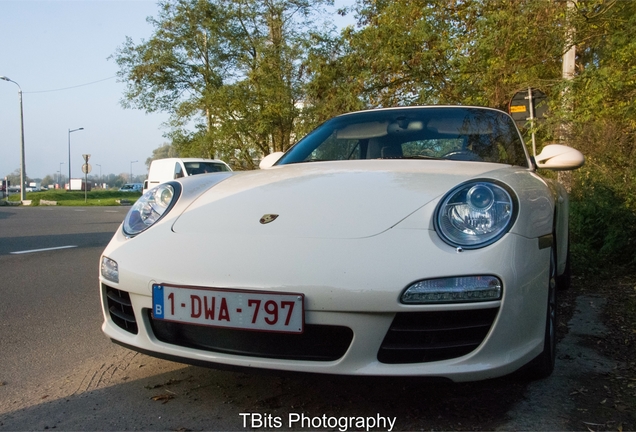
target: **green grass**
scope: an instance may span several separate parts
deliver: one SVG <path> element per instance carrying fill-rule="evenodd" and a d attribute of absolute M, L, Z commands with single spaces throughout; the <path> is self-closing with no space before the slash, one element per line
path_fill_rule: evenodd
<path fill-rule="evenodd" d="M 40 205 L 40 200 L 52 201 L 56 201 L 58 206 L 117 206 L 121 204 L 116 201 L 124 199 L 133 204 L 141 195 L 141 193 L 124 192 L 120 192 L 116 190 L 100 190 L 90 191 L 86 193 L 86 201 L 85 198 L 85 192 L 81 191 L 75 191 L 69 192 L 62 190 L 51 190 L 39 192 L 26 192 L 26 200 L 31 200 L 31 205 L 34 206 Z M 14 194 L 9 197 L 9 201 L 20 201 L 20 194 Z"/>

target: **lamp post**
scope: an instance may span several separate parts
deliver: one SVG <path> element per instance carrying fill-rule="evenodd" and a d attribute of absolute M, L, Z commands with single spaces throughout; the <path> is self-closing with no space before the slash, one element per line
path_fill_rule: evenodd
<path fill-rule="evenodd" d="M 101 183 L 101 164 L 94 164 L 99 167 L 100 172 L 98 181 Z"/>
<path fill-rule="evenodd" d="M 130 164 L 130 183 L 133 183 L 132 165 L 132 164 L 138 162 L 136 159 L 135 161 L 131 161 Z"/>
<path fill-rule="evenodd" d="M 71 133 L 77 131 L 85 129 L 82 127 L 82 128 L 73 129 L 73 130 L 69 129 L 68 132 L 68 164 L 69 164 L 68 168 L 69 172 L 68 181 L 68 191 L 71 191 L 71 148 L 70 144 L 71 142 L 70 135 Z"/>
<path fill-rule="evenodd" d="M 20 178 L 21 184 L 20 188 L 21 194 L 21 199 L 23 202 L 26 198 L 25 181 L 25 157 L 24 134 L 23 105 L 22 92 L 20 85 L 16 82 L 12 80 L 5 76 L 0 76 L 0 79 L 13 83 L 17 85 L 19 90 L 20 114 L 21 132 L 21 165 L 20 169 L 21 171 Z"/>

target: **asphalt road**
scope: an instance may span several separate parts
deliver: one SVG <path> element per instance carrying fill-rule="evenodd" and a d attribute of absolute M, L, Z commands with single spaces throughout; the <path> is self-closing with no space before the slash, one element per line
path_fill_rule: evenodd
<path fill-rule="evenodd" d="M 75 367 L 73 360 L 97 355 L 109 346 L 109 342 L 98 334 L 101 316 L 97 286 L 97 272 L 99 256 L 125 215 L 125 208 L 24 207 L 0 207 L 0 342 L 1 380 L 8 383 L 0 389 L 2 401 L 22 393 L 22 385 L 39 385 L 56 373 L 70 373 Z"/>
<path fill-rule="evenodd" d="M 99 255 L 125 215 L 127 208 L 0 207 L 0 430 L 322 430 L 377 430 L 563 430 L 571 428 L 568 415 L 578 409 L 571 393 L 579 387 L 579 377 L 602 373 L 614 365 L 580 343 L 584 337 L 604 335 L 598 316 L 603 299 L 578 297 L 575 313 L 567 324 L 569 331 L 559 346 L 559 358 L 554 375 L 546 380 L 529 383 L 510 378 L 467 384 L 452 384 L 413 379 L 353 378 L 304 375 L 281 376 L 223 371 L 188 366 L 153 358 L 118 347 L 102 334 L 97 275 Z M 304 423 L 290 421 L 301 418 Z"/>

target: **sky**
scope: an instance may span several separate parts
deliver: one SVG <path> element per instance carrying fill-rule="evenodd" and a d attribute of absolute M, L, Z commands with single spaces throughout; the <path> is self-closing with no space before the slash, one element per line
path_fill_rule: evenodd
<path fill-rule="evenodd" d="M 43 178 L 47 175 L 57 176 L 58 171 L 67 176 L 69 171 L 69 136 L 70 144 L 71 177 L 82 177 L 83 154 L 90 154 L 91 175 L 123 174 L 144 175 L 148 172 L 145 163 L 155 149 L 168 142 L 162 135 L 168 131 L 162 124 L 169 119 L 166 113 L 146 113 L 140 110 L 122 108 L 120 103 L 126 84 L 116 81 L 117 65 L 111 57 L 129 35 L 136 44 L 152 36 L 152 26 L 146 22 L 146 17 L 158 15 L 156 0 L 0 0 L 0 74 L 18 83 L 22 91 L 26 174 L 31 178 Z M 20 168 L 20 118 L 19 87 L 12 82 L 0 80 L 0 178 Z M 334 21 L 341 26 L 350 23 L 334 14 Z M 351 3 L 351 0 L 335 1 L 337 7 Z"/>

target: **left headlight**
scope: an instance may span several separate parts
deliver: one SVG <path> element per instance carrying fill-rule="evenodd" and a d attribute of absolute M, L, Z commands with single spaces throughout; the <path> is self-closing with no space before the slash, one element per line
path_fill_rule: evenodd
<path fill-rule="evenodd" d="M 146 230 L 167 214 L 177 201 L 180 191 L 180 185 L 177 183 L 166 183 L 158 186 L 145 193 L 132 207 L 124 219 L 123 228 L 124 233 L 129 236 L 134 236 Z"/>
<path fill-rule="evenodd" d="M 467 249 L 474 249 L 483 247 L 494 243 L 508 231 L 514 222 L 517 207 L 514 195 L 502 186 L 489 181 L 473 181 L 464 184 L 450 191 L 440 203 L 436 211 L 435 224 L 435 229 L 443 240 L 450 245 Z"/>

